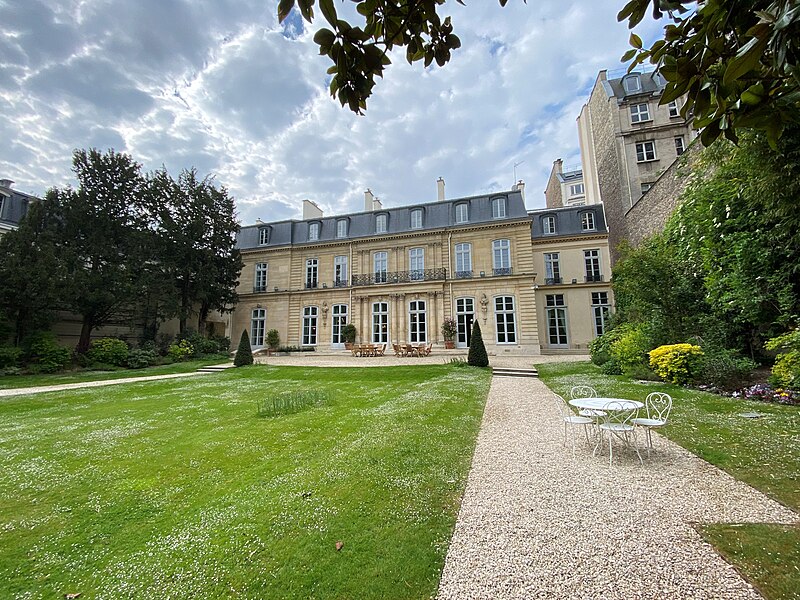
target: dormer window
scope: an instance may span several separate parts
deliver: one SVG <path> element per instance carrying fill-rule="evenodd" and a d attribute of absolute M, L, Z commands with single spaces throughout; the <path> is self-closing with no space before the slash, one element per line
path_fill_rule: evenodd
<path fill-rule="evenodd" d="M 544 234 L 549 235 L 556 233 L 556 217 L 553 215 L 546 216 L 542 217 L 542 230 Z"/>
<path fill-rule="evenodd" d="M 421 229 L 423 225 L 423 213 L 422 209 L 413 209 L 410 214 L 410 224 L 412 229 Z"/>
<path fill-rule="evenodd" d="M 640 92 L 642 89 L 641 84 L 640 75 L 636 74 L 632 74 L 627 76 L 623 79 L 623 85 L 626 92 L 630 94 Z"/>
<path fill-rule="evenodd" d="M 377 214 L 376 217 L 376 233 L 386 233 L 388 230 L 388 214 Z"/>
<path fill-rule="evenodd" d="M 460 203 L 455 206 L 455 222 L 458 224 L 467 223 L 469 220 L 468 203 Z"/>
<path fill-rule="evenodd" d="M 595 216 L 593 212 L 588 211 L 581 214 L 581 227 L 582 231 L 595 231 Z"/>
<path fill-rule="evenodd" d="M 270 231 L 270 227 L 260 227 L 259 230 L 259 245 L 266 245 L 269 243 Z"/>
<path fill-rule="evenodd" d="M 492 219 L 505 218 L 506 216 L 506 199 L 503 197 L 499 198 L 494 198 L 492 201 Z"/>
<path fill-rule="evenodd" d="M 343 238 L 347 237 L 348 223 L 346 219 L 341 219 L 337 221 L 337 238 Z"/>
<path fill-rule="evenodd" d="M 320 223 L 316 222 L 309 223 L 308 238 L 309 241 L 315 241 L 319 239 L 320 231 Z"/>

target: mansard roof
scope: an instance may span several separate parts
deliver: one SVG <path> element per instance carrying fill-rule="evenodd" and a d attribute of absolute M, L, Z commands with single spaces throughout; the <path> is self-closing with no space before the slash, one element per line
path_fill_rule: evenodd
<path fill-rule="evenodd" d="M 569 236 L 593 234 L 604 234 L 608 232 L 602 203 L 589 205 L 575 206 L 553 209 L 537 209 L 528 213 L 532 219 L 531 228 L 533 239 L 539 240 L 547 238 L 555 238 Z M 543 228 L 543 219 L 548 216 L 555 216 L 555 233 L 545 234 Z M 583 230 L 582 225 L 583 213 L 593 213 L 594 229 L 590 230 Z"/>
<path fill-rule="evenodd" d="M 371 237 L 404 234 L 414 234 L 427 231 L 511 221 L 525 220 L 528 216 L 521 191 L 513 190 L 490 194 L 391 208 L 383 208 L 372 211 L 300 220 L 291 220 L 243 226 L 237 237 L 237 248 L 242 249 L 267 248 L 314 243 L 343 242 Z M 506 217 L 492 218 L 492 199 L 506 198 Z M 456 223 L 456 205 L 468 205 L 468 223 Z M 416 209 L 423 210 L 422 228 L 411 229 L 411 212 Z M 376 233 L 376 215 L 387 215 L 387 232 Z M 310 223 L 320 223 L 318 240 L 308 240 Z M 337 237 L 337 221 L 347 220 L 347 236 L 342 238 Z M 269 228 L 269 241 L 265 244 L 259 244 L 260 232 L 262 228 Z"/>

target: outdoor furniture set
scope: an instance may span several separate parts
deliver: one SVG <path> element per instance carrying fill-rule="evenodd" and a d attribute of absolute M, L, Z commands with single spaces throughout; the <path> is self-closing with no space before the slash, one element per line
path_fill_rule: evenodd
<path fill-rule="evenodd" d="M 371 344 L 353 344 L 351 351 L 353 355 L 359 357 L 369 357 L 384 356 L 385 354 L 386 344 L 381 344 L 377 345 Z"/>
<path fill-rule="evenodd" d="M 408 357 L 406 356 L 418 357 L 429 356 L 432 352 L 432 343 L 426 344 L 403 344 L 393 343 L 393 349 L 396 357 Z"/>
<path fill-rule="evenodd" d="M 666 425 L 672 408 L 672 399 L 667 393 L 653 392 L 647 396 L 644 403 L 635 400 L 599 397 L 596 391 L 588 386 L 574 386 L 571 391 L 571 399 L 568 403 L 560 396 L 555 396 L 564 425 L 564 444 L 566 444 L 568 426 L 583 427 L 587 445 L 591 444 L 590 435 L 594 440 L 593 456 L 601 449 L 606 438 L 608 442 L 609 452 L 609 465 L 613 464 L 613 439 L 615 438 L 625 446 L 635 451 L 642 465 L 643 461 L 638 447 L 636 435 L 638 429 L 645 429 L 648 457 L 653 446 L 651 434 L 652 430 Z M 572 444 L 574 457 L 576 436 L 573 428 Z M 575 414 L 570 406 L 577 408 L 579 412 Z M 644 415 L 638 414 L 644 408 Z"/>

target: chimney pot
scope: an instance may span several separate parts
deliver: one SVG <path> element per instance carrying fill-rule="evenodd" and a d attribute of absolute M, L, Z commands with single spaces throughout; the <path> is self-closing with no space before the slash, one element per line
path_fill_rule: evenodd
<path fill-rule="evenodd" d="M 439 202 L 445 200 L 445 182 L 443 178 L 439 177 L 437 181 L 437 198 Z"/>

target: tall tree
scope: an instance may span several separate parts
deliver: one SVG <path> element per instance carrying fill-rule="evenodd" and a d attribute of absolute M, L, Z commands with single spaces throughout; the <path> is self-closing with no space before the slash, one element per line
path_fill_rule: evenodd
<path fill-rule="evenodd" d="M 235 244 L 239 226 L 235 219 L 234 202 L 224 187 L 217 188 L 209 177 L 200 180 L 195 169 L 184 170 L 176 182 L 164 169 L 160 169 L 150 177 L 148 185 L 148 205 L 153 217 L 158 238 L 160 262 L 167 277 L 174 287 L 175 301 L 173 312 L 179 319 L 181 332 L 186 332 L 190 317 L 197 315 L 197 331 L 202 331 L 209 313 L 214 310 L 229 311 L 238 298 L 235 290 L 243 263 Z"/>

